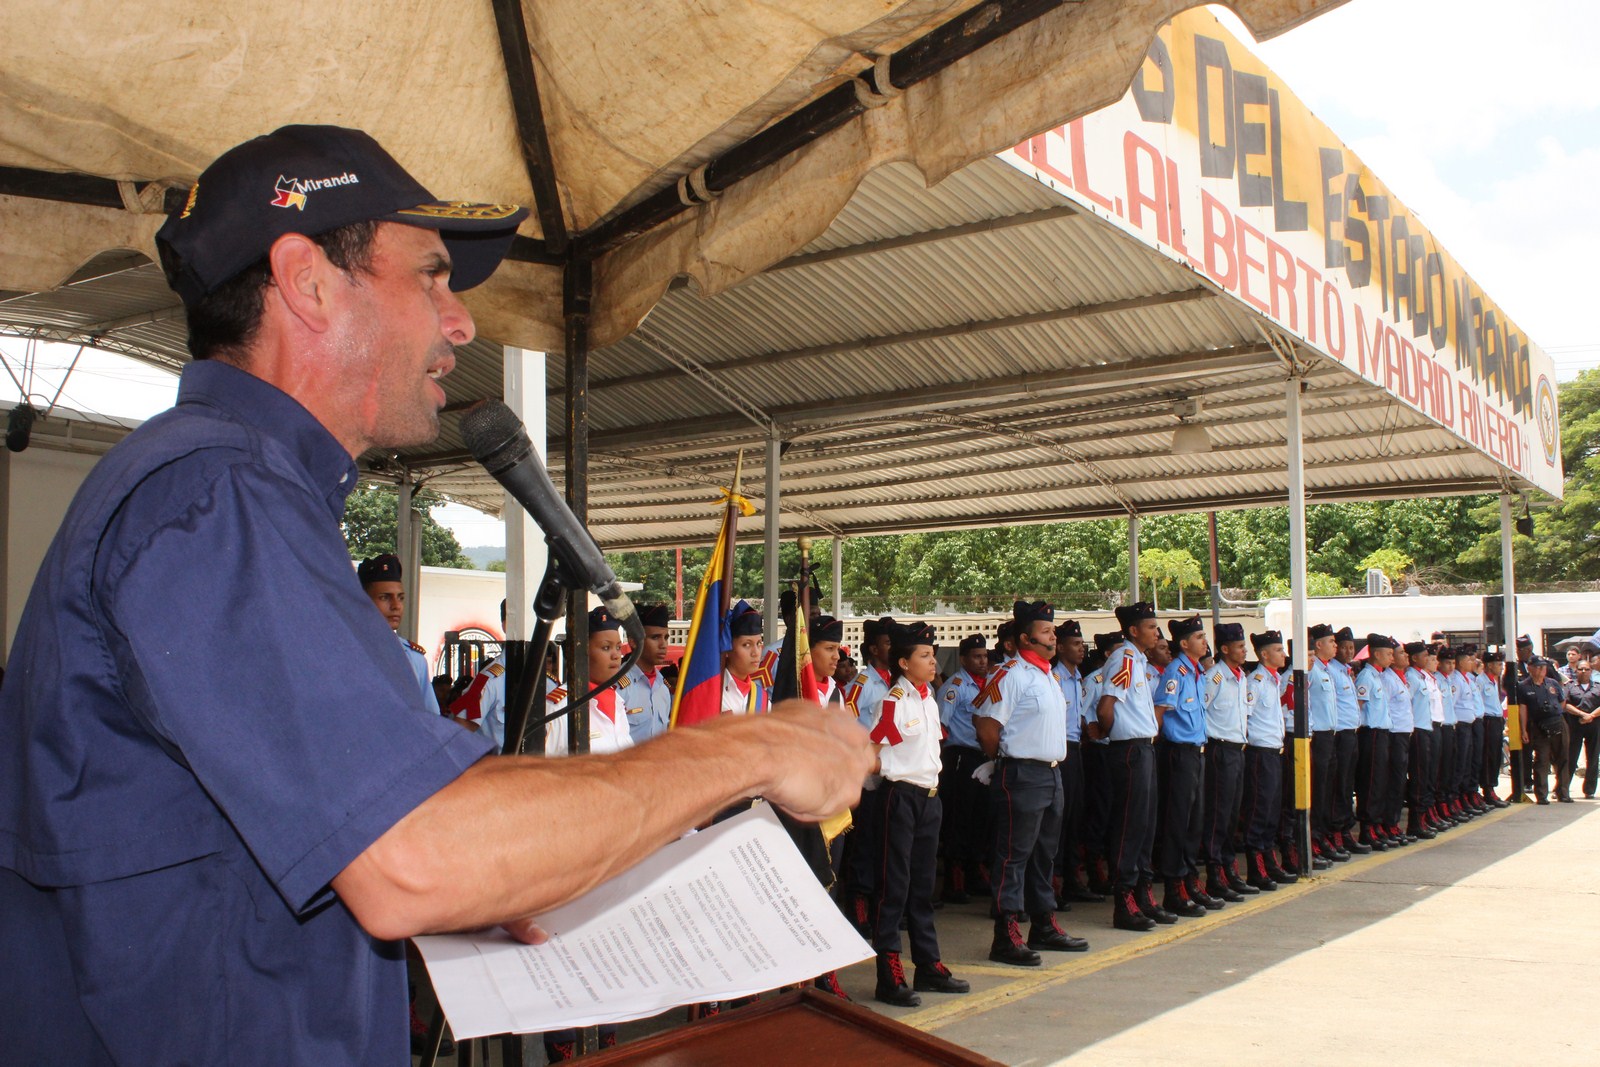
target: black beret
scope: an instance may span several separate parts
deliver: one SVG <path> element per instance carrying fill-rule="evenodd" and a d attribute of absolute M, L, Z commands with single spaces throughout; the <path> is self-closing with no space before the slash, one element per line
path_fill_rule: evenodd
<path fill-rule="evenodd" d="M 1189 618 L 1170 620 L 1168 626 L 1172 641 L 1178 642 L 1195 633 L 1203 631 L 1204 626 L 1200 617 L 1196 615 Z"/>
<path fill-rule="evenodd" d="M 729 635 L 734 638 L 761 635 L 763 631 L 763 619 L 761 614 L 750 607 L 748 603 L 742 600 L 731 609 L 729 619 Z"/>
<path fill-rule="evenodd" d="M 1054 610 L 1043 600 L 1028 602 L 1019 600 L 1014 603 L 1013 610 L 1013 620 L 1018 630 L 1025 629 L 1033 623 L 1039 621 L 1054 622 Z"/>
<path fill-rule="evenodd" d="M 621 624 L 605 606 L 598 606 L 590 611 L 588 618 L 588 631 L 591 635 L 607 631 L 615 631 L 620 629 Z"/>
<path fill-rule="evenodd" d="M 823 615 L 816 618 L 811 624 L 809 637 L 812 642 L 842 642 L 844 625 L 843 621 L 828 615 Z"/>
<path fill-rule="evenodd" d="M 935 628 L 923 622 L 912 621 L 902 625 L 897 624 L 892 631 L 892 645 L 896 648 L 906 648 L 918 645 L 938 646 Z"/>
<path fill-rule="evenodd" d="M 1530 636 L 1526 634 L 1523 634 L 1516 639 L 1516 645 L 1520 647 L 1532 647 L 1533 642 Z"/>
<path fill-rule="evenodd" d="M 670 617 L 670 611 L 667 605 L 663 604 L 649 604 L 641 606 L 638 611 L 642 626 L 664 628 L 669 627 Z"/>
<path fill-rule="evenodd" d="M 363 586 L 378 582 L 402 582 L 402 569 L 400 559 L 394 554 L 385 552 L 362 562 L 357 569 L 358 579 Z"/>
<path fill-rule="evenodd" d="M 1338 630 L 1335 636 L 1338 641 L 1354 641 L 1355 639 L 1352 629 L 1348 626 L 1344 626 Z"/>
<path fill-rule="evenodd" d="M 987 650 L 987 640 L 980 634 L 972 634 L 965 638 L 959 643 L 958 650 L 961 655 L 971 651 L 982 649 Z"/>
<path fill-rule="evenodd" d="M 1250 639 L 1253 647 L 1258 654 L 1263 650 L 1273 645 L 1283 645 L 1283 639 L 1280 631 L 1269 630 L 1261 633 L 1252 634 Z"/>
<path fill-rule="evenodd" d="M 1535 656 L 1530 659 L 1527 666 L 1530 668 L 1537 667 L 1548 670 L 1551 666 L 1550 661 L 1543 657 Z"/>
<path fill-rule="evenodd" d="M 1370 649 L 1396 649 L 1400 646 L 1393 638 L 1386 635 L 1371 633 L 1367 639 L 1367 647 Z"/>
<path fill-rule="evenodd" d="M 1108 652 L 1117 647 L 1123 640 L 1123 633 L 1119 632 L 1099 633 L 1094 636 L 1094 646 L 1099 651 Z"/>
<path fill-rule="evenodd" d="M 1425 653 L 1428 647 L 1426 643 L 1422 641 L 1412 641 L 1404 644 L 1403 648 L 1409 656 L 1415 656 Z"/>
<path fill-rule="evenodd" d="M 1437 646 L 1434 653 L 1442 660 L 1456 660 L 1456 649 L 1446 644 Z"/>
<path fill-rule="evenodd" d="M 1308 639 L 1313 643 L 1324 638 L 1335 636 L 1335 632 L 1331 625 L 1324 623 L 1311 625 L 1308 630 Z"/>
<path fill-rule="evenodd" d="M 1070 638 L 1079 638 L 1083 637 L 1081 626 L 1078 620 L 1070 619 L 1062 622 L 1056 628 L 1057 637 L 1061 639 Z"/>
<path fill-rule="evenodd" d="M 1222 623 L 1216 627 L 1215 637 L 1218 645 L 1245 640 L 1243 625 L 1235 623 Z"/>
<path fill-rule="evenodd" d="M 1120 626 L 1125 629 L 1143 620 L 1156 618 L 1155 610 L 1149 602 L 1139 601 L 1130 605 L 1122 605 L 1115 608 L 1115 615 Z"/>
<path fill-rule="evenodd" d="M 1485 663 L 1498 662 L 1504 663 L 1505 657 L 1504 652 L 1496 650 L 1491 650 L 1484 653 L 1482 658 Z"/>

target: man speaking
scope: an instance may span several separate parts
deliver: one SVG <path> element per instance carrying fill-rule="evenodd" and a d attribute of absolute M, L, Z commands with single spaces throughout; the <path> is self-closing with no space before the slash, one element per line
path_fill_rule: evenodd
<path fill-rule="evenodd" d="M 42 565 L 19 627 L 0 707 L 0 1035 L 8 1062 L 77 1064 L 288 1063 L 394 1065 L 408 1054 L 402 938 L 503 924 L 524 940 L 542 936 L 530 918 L 578 896 L 739 799 L 757 794 L 807 820 L 853 804 L 873 757 L 864 730 L 799 705 L 677 732 L 619 756 L 547 762 L 532 756 L 483 759 L 490 742 L 437 716 L 420 716 L 404 653 L 357 583 L 338 524 L 363 451 L 433 440 L 445 397 L 438 383 L 475 329 L 456 293 L 484 281 L 503 257 L 524 209 L 437 201 L 363 132 L 295 125 L 235 147 L 210 166 L 156 238 L 164 270 L 185 304 L 193 362 L 182 373 L 176 407 L 144 424 L 99 462 L 77 495 Z M 629 815 L 595 834 L 592 813 L 611 809 L 625 796 Z"/>

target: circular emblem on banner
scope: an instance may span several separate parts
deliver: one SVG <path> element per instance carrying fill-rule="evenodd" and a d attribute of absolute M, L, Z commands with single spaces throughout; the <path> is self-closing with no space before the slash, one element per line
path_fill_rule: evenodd
<path fill-rule="evenodd" d="M 1547 463 L 1553 466 L 1556 461 L 1559 442 L 1559 426 L 1555 391 L 1549 378 L 1541 375 L 1536 387 L 1535 404 L 1536 421 Z"/>

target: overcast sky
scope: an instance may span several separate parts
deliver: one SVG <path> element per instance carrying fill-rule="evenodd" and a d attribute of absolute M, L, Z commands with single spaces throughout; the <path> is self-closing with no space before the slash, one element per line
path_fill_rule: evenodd
<path fill-rule="evenodd" d="M 1600 35 L 1600 4 L 1578 0 L 1538 0 L 1510 6 L 1485 0 L 1354 0 L 1256 48 L 1272 68 L 1386 183 L 1537 345 L 1550 354 L 1562 381 L 1600 363 L 1600 334 L 1590 259 L 1600 247 L 1600 216 L 1583 206 L 1600 176 L 1600 85 L 1592 52 Z M 120 357 L 86 351 L 59 401 L 79 410 L 139 420 L 171 404 L 175 377 Z M 466 545 L 503 544 L 500 522 L 453 505 L 434 512 Z M 52 399 L 76 346 L 41 346 L 29 392 Z M 18 373 L 24 342 L 0 338 L 8 369 Z M 19 391 L 10 374 L 0 374 L 0 402 L 15 401 Z M 1217 11 L 1241 39 L 1251 38 L 1230 12 Z"/>

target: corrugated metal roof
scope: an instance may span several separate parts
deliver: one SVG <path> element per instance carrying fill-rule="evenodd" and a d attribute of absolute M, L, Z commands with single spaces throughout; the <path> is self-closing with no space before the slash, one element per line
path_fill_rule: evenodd
<path fill-rule="evenodd" d="M 746 494 L 763 504 L 767 428 L 740 411 L 753 408 L 788 443 L 782 463 L 785 534 L 931 529 L 1268 504 L 1286 498 L 1285 367 L 1253 312 L 1214 293 L 1198 276 L 1092 217 L 1072 212 L 1056 194 L 996 161 L 982 161 L 928 190 L 910 166 L 873 171 L 826 233 L 796 257 L 711 300 L 687 286 L 670 290 L 636 335 L 591 356 L 590 529 L 608 549 L 706 543 L 715 527 L 717 493 L 744 448 Z M 1299 351 L 1312 364 L 1303 404 L 1306 482 L 1310 500 L 1440 495 L 1497 489 L 1505 474 L 1494 462 L 1330 359 Z M 182 319 L 158 316 L 175 302 L 154 267 L 146 265 L 42 294 L 0 302 L 0 328 L 88 336 L 113 324 L 101 341 L 167 364 L 182 360 Z M 495 511 L 500 489 L 464 455 L 453 417 L 438 443 L 367 461 L 379 476 L 403 463 L 445 495 Z M 453 407 L 501 393 L 501 350 L 481 339 L 462 351 L 445 389 Z M 1181 403 L 1196 401 L 1212 449 L 1184 455 L 1171 453 Z M 561 356 L 548 358 L 548 426 L 565 425 Z M 549 449 L 559 479 L 563 444 L 555 431 Z M 739 524 L 747 537 L 763 529 L 760 514 Z"/>

